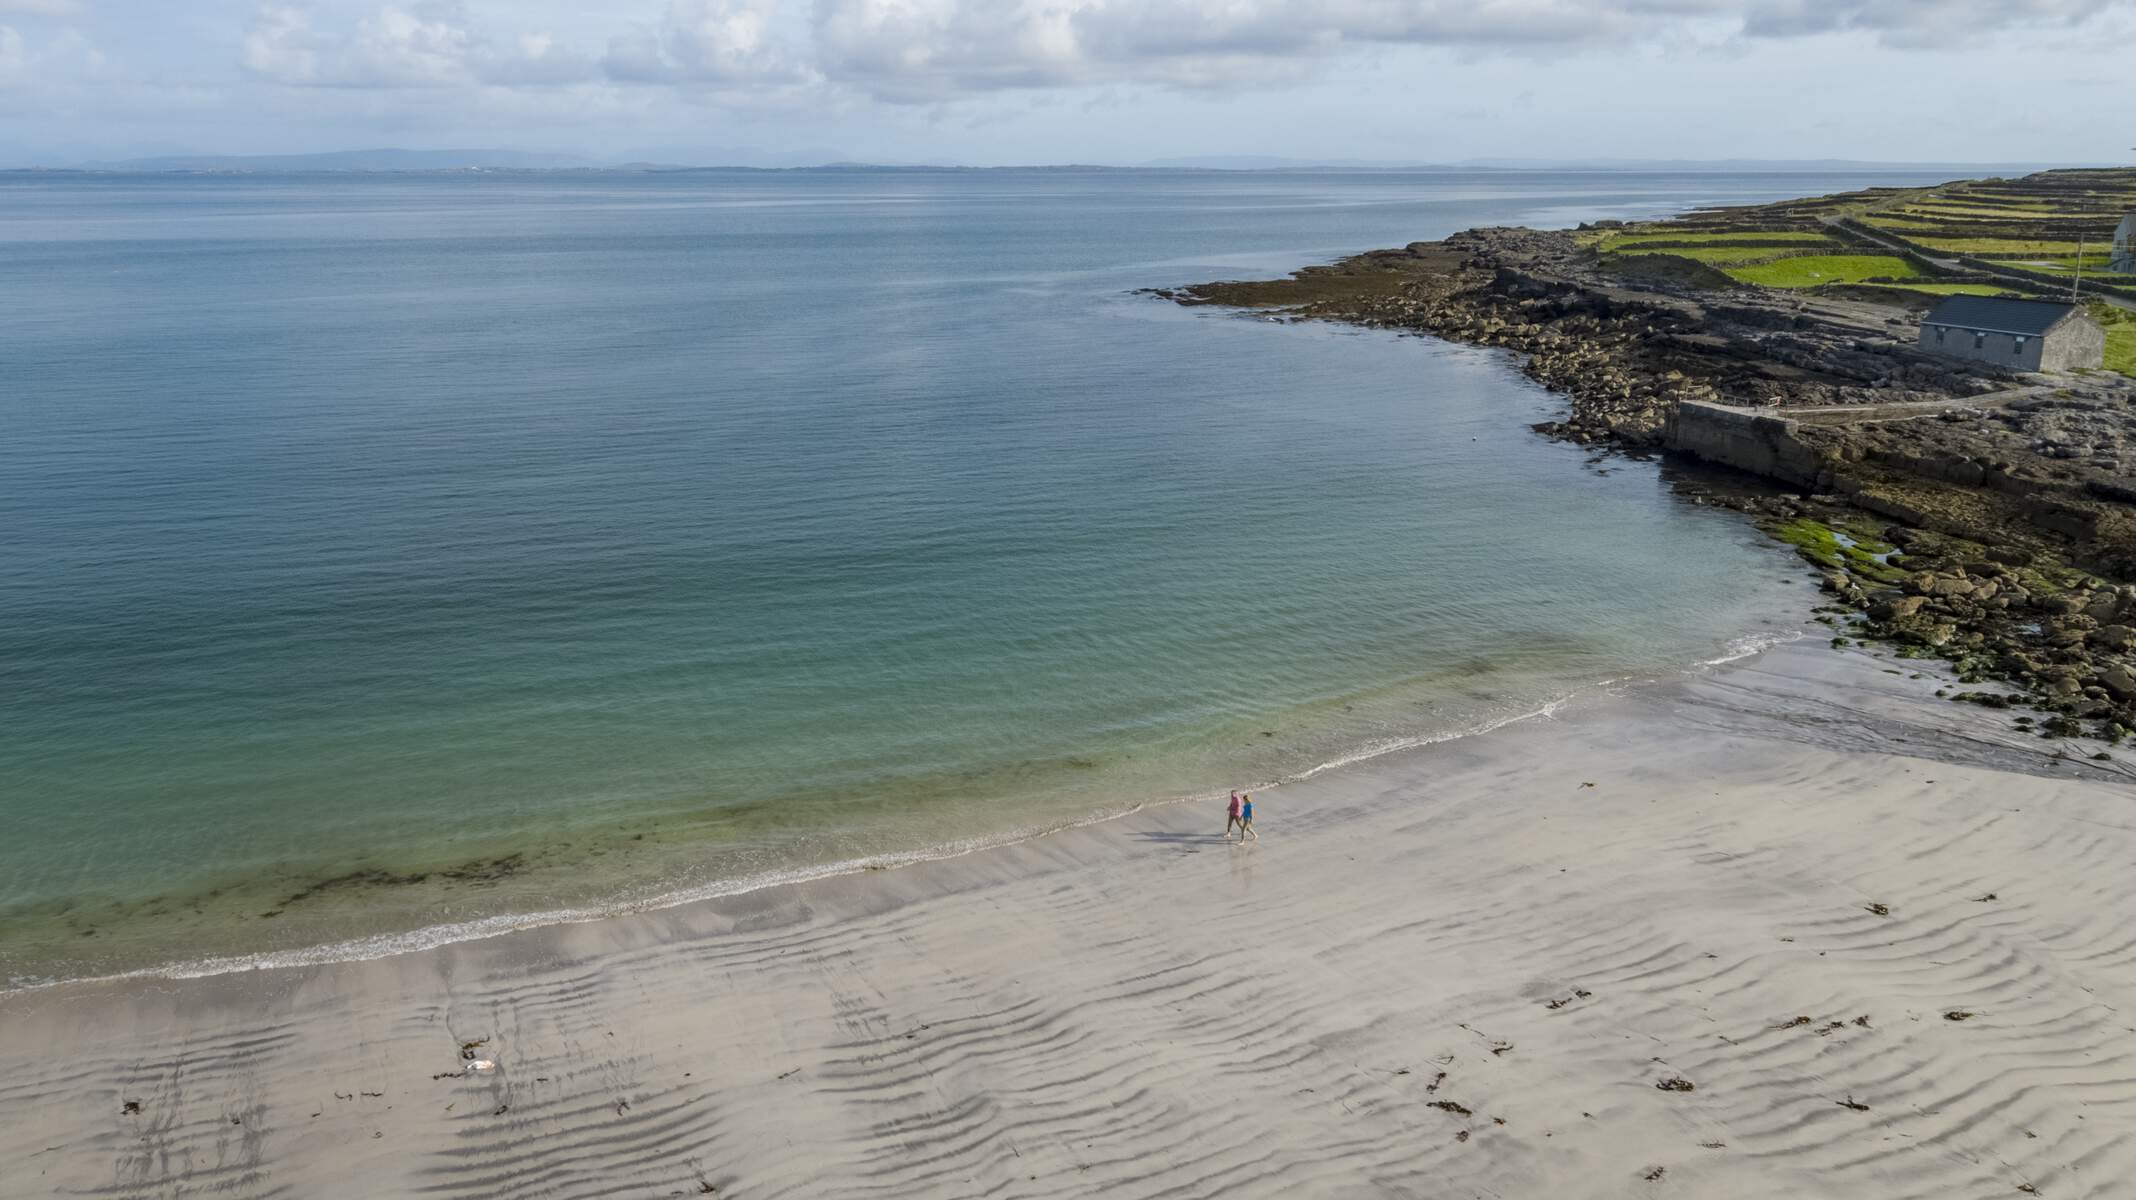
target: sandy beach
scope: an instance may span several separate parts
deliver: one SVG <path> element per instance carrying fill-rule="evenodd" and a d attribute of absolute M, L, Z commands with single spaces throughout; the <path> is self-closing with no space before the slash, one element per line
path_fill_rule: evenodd
<path fill-rule="evenodd" d="M 67 985 L 0 997 L 0 1191 L 9 1196 L 1387 1196 L 2074 1197 L 2124 1195 L 2136 1169 L 2136 932 L 2129 766 L 2068 757 L 1994 713 L 1938 700 L 1914 666 L 1804 640 L 1731 665 L 1575 701 L 1549 716 L 1332 771 L 1259 796 L 1260 843 L 1227 845 L 1219 807 L 1168 807 L 964 857 L 365 962 L 211 976 Z M 467 1074 L 462 1047 L 496 1069 Z"/>

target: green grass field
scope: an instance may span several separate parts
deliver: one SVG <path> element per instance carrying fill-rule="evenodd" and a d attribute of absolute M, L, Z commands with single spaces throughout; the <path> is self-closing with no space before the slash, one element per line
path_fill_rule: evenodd
<path fill-rule="evenodd" d="M 1996 261 L 2045 275 L 2068 277 L 2077 274 L 2076 256 L 2060 256 L 2043 259 L 2000 259 Z M 2109 262 L 2108 257 L 2086 255 L 2081 276 L 2086 283 L 2094 281 L 2123 286 L 2136 286 L 2136 275 L 2111 273 L 2105 270 Z"/>
<path fill-rule="evenodd" d="M 2136 313 L 2102 304 L 2093 304 L 2090 310 L 2105 328 L 2107 336 L 2104 364 L 2106 368 L 2136 378 Z"/>
<path fill-rule="evenodd" d="M 2002 295 L 2023 296 L 2022 292 L 2016 288 L 1990 284 L 1966 283 L 1920 283 L 1909 284 L 1871 285 L 1941 296 L 1963 295 L 1997 296 Z"/>
<path fill-rule="evenodd" d="M 1758 263 L 1793 251 L 1789 246 L 1733 246 L 1697 247 L 1630 246 L 1616 252 L 1624 256 L 1667 255 L 1686 258 L 1713 266 L 1724 267 Z"/>
<path fill-rule="evenodd" d="M 1864 218 L 1863 223 L 1875 228 L 1885 229 L 1909 235 L 1917 233 L 1930 233 L 1946 229 L 1947 225 L 1927 220 L 1879 213 Z"/>
<path fill-rule="evenodd" d="M 2056 215 L 2054 210 L 2043 204 L 2030 204 L 2022 206 L 1995 206 L 1971 205 L 1950 201 L 1936 200 L 1909 205 L 1897 211 L 1931 217 L 1948 216 L 1988 218 L 2004 218 L 2016 221 Z"/>
<path fill-rule="evenodd" d="M 1966 237 L 1913 236 L 1909 239 L 1925 248 L 1950 254 L 1991 254 L 2005 256 L 2018 254 L 2047 256 L 2076 255 L 2080 245 L 2074 241 L 2059 241 Z"/>
<path fill-rule="evenodd" d="M 2136 326 L 2123 326 L 2109 331 L 2106 350 L 2105 364 L 2107 369 L 2136 378 Z"/>
<path fill-rule="evenodd" d="M 1906 260 L 1894 256 L 1872 255 L 1811 255 L 1729 268 L 1727 274 L 1743 282 L 1775 288 L 1808 288 L 1830 283 L 1858 283 L 1874 277 L 1915 280 L 1923 274 Z"/>
<path fill-rule="evenodd" d="M 1687 229 L 1675 231 L 1650 231 L 1611 234 L 1604 238 L 1598 247 L 1605 252 L 1613 252 L 1625 248 L 1675 242 L 1746 242 L 1779 245 L 1819 245 L 1831 241 L 1825 234 L 1810 231 L 1746 232 L 1703 231 Z"/>
<path fill-rule="evenodd" d="M 2077 254 L 2028 257 L 2020 261 L 2027 266 L 2073 269 L 2080 263 Z M 2102 253 L 2088 253 L 2083 256 L 2082 265 L 2087 272 L 2102 272 L 2110 261 L 2110 255 Z"/>

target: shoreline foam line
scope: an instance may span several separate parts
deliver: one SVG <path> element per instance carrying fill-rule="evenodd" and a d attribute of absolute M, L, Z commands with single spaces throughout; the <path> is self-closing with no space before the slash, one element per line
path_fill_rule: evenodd
<path fill-rule="evenodd" d="M 1728 651 L 1718 657 L 1701 661 L 1696 665 L 1702 669 L 1725 665 L 1748 658 L 1780 646 L 1802 640 L 1807 634 L 1800 630 L 1783 633 L 1767 633 L 1746 635 L 1731 641 Z"/>
<path fill-rule="evenodd" d="M 288 949 L 187 960 L 100 975 L 79 976 L 0 986 L 0 997 L 75 984 L 103 984 L 136 979 L 192 979 L 247 972 L 376 960 L 547 927 L 587 923 L 861 873 L 951 860 L 978 852 L 1032 842 L 1048 836 L 1128 817 L 1153 807 L 1214 802 L 1222 792 L 1141 801 L 1055 825 L 958 840 L 919 849 L 708 882 L 638 900 L 491 916 Z M 1627 684 L 1650 687 L 1670 678 L 1740 661 L 1804 636 L 1800 631 L 1786 634 L 1751 634 L 1732 639 L 1724 656 L 1696 662 L 1677 671 L 1603 680 L 1562 693 L 1537 708 L 1490 719 L 1472 726 L 1370 743 L 1361 749 L 1271 781 L 1240 785 L 1241 791 L 1271 791 L 1384 756 L 1483 735 L 1527 720 L 1552 718 L 1565 704 Z"/>

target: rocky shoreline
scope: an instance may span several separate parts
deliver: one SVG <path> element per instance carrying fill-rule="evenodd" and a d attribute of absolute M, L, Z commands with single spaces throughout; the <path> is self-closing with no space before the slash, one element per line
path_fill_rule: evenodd
<path fill-rule="evenodd" d="M 1742 508 L 1813 564 L 1833 602 L 1824 614 L 1843 634 L 1894 643 L 1904 656 L 1945 658 L 1965 682 L 2009 685 L 1953 695 L 1999 708 L 2022 702 L 2049 715 L 2015 719 L 2049 737 L 2095 737 L 2114 744 L 2136 734 L 2136 381 L 2100 371 L 2077 377 L 2018 376 L 1916 350 L 1919 312 L 1934 300 L 1838 286 L 1796 291 L 1744 285 L 1687 257 L 1610 255 L 1596 250 L 1599 229 L 1481 229 L 1302 270 L 1286 280 L 1211 283 L 1154 292 L 1179 304 L 1234 306 L 1413 332 L 1520 353 L 1525 373 L 1568 399 L 1568 413 L 1537 431 L 1599 448 L 1682 453 L 1762 476 L 1779 494 L 1692 491 L 1696 500 Z M 1765 228 L 1785 206 L 1723 211 L 1733 227 Z M 1688 229 L 1715 229 L 1710 212 L 1689 217 Z"/>

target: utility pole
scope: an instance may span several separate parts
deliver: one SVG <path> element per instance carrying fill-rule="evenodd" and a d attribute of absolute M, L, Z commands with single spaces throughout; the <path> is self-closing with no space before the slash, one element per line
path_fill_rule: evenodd
<path fill-rule="evenodd" d="M 2086 244 L 2083 235 L 2079 236 L 2079 251 L 2076 260 L 2072 284 L 2072 304 L 2079 302 L 2079 291 Z"/>

